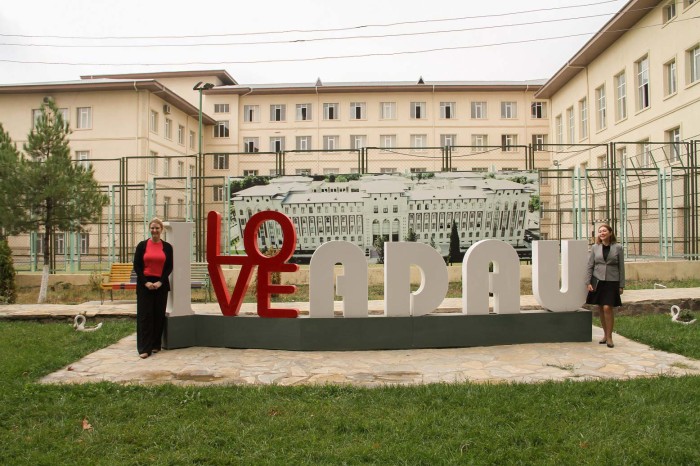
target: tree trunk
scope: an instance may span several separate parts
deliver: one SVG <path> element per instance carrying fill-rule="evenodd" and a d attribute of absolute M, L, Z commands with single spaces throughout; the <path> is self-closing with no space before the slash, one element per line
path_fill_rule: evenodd
<path fill-rule="evenodd" d="M 44 262 L 43 266 L 41 284 L 37 303 L 41 304 L 46 301 L 49 277 L 50 267 L 50 253 L 49 249 L 50 241 L 50 233 L 47 229 L 44 234 L 43 243 L 43 248 Z"/>

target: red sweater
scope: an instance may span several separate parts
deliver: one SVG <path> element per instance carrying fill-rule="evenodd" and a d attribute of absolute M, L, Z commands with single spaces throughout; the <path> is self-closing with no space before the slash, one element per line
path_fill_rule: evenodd
<path fill-rule="evenodd" d="M 149 239 L 146 245 L 146 250 L 144 254 L 144 276 L 159 277 L 162 275 L 166 257 L 163 248 L 163 243 L 161 242 L 155 243 Z"/>

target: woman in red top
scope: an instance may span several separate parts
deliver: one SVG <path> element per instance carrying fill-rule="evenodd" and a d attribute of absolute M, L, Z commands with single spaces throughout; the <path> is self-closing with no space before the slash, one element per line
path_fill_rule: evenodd
<path fill-rule="evenodd" d="M 133 262 L 137 278 L 137 349 L 142 360 L 161 350 L 161 343 L 164 326 L 168 292 L 170 288 L 169 277 L 173 269 L 173 249 L 171 245 L 161 239 L 163 224 L 160 219 L 154 218 L 149 225 L 151 238 L 143 241 L 137 245 Z"/>

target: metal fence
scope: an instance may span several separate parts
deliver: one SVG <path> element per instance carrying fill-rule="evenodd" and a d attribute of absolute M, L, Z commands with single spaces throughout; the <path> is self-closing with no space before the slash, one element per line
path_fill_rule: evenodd
<path fill-rule="evenodd" d="M 631 258 L 700 259 L 700 170 L 698 164 L 699 141 L 676 143 L 618 142 L 601 145 L 460 146 L 423 148 L 384 148 L 370 147 L 359 149 L 262 153 L 215 153 L 176 157 L 124 157 L 90 161 L 103 192 L 110 199 L 97 223 L 88 226 L 84 233 L 57 232 L 52 239 L 54 255 L 51 259 L 52 271 L 105 270 L 115 261 L 130 261 L 136 243 L 148 236 L 148 220 L 156 215 L 166 221 L 186 221 L 195 223 L 191 260 L 205 260 L 206 215 L 211 209 L 224 213 L 223 242 L 230 245 L 236 224 L 235 212 L 231 205 L 231 183 L 234 179 L 251 175 L 263 176 L 300 175 L 319 177 L 357 173 L 410 173 L 460 171 L 497 173 L 535 170 L 539 173 L 540 229 L 529 233 L 544 239 L 591 239 L 597 224 L 604 222 L 612 224 Z M 40 232 L 8 238 L 17 270 L 39 270 L 43 262 Z"/>

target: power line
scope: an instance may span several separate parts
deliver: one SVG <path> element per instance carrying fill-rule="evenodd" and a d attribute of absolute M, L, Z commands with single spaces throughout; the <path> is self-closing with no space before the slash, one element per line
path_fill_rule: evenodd
<path fill-rule="evenodd" d="M 237 64 L 265 64 L 320 61 L 327 60 L 409 55 L 447 51 L 474 49 L 550 41 L 593 35 L 600 31 L 582 33 L 540 38 L 527 39 L 484 44 L 434 48 L 394 52 L 381 52 L 362 54 L 336 55 L 302 58 L 291 58 L 231 61 L 210 61 L 143 63 L 102 63 L 80 62 L 55 62 L 39 60 L 34 61 L 26 60 L 20 60 L 0 59 L 2 63 L 32 64 L 74 66 L 168 66 L 187 66 L 192 65 L 203 66 Z M 617 33 L 658 27 L 662 24 L 655 24 L 644 26 L 606 31 L 604 33 Z M 699 19 L 700 15 L 682 20 L 678 18 L 674 23 Z"/>
<path fill-rule="evenodd" d="M 226 37 L 281 34 L 296 33 L 334 32 L 377 27 L 390 27 L 415 24 L 423 24 L 437 22 L 443 22 L 500 17 L 540 12 L 561 10 L 594 6 L 611 3 L 616 3 L 620 0 L 608 0 L 599 2 L 578 5 L 544 8 L 494 14 L 469 16 L 398 22 L 360 25 L 338 28 L 316 29 L 297 29 L 273 31 L 196 35 L 139 36 L 76 36 L 8 34 L 0 33 L 0 37 L 39 38 L 89 40 L 121 40 L 144 39 L 180 39 Z"/>
<path fill-rule="evenodd" d="M 600 14 L 573 17 L 497 25 L 430 31 L 388 34 L 364 35 L 337 37 L 327 37 L 304 39 L 281 40 L 246 42 L 208 43 L 180 44 L 124 44 L 120 45 L 112 44 L 42 44 L 0 43 L 0 46 L 35 47 L 58 48 L 139 48 L 184 47 L 240 46 L 257 45 L 291 44 L 330 41 L 364 39 L 390 38 L 399 37 L 431 35 L 505 28 L 581 20 L 609 16 L 615 13 L 604 13 Z"/>

